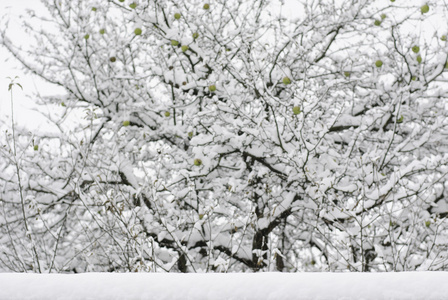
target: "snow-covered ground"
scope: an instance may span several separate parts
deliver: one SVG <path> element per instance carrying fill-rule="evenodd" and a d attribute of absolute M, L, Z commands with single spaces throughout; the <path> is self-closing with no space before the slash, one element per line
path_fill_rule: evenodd
<path fill-rule="evenodd" d="M 116 299 L 124 300 L 131 299 L 170 299 L 196 300 L 205 299 L 209 300 L 228 299 L 240 300 L 247 299 L 274 299 L 278 300 L 295 299 L 342 299 L 371 300 L 390 299 L 417 299 L 421 300 L 438 299 L 448 299 L 448 293 L 446 289 L 448 281 L 448 272 L 410 272 L 406 273 L 267 273 L 247 274 L 240 273 L 228 274 L 181 274 L 129 273 L 125 274 L 109 273 L 90 273 L 70 275 L 56 274 L 28 274 L 6 273 L 0 274 L 0 299 L 4 300 L 9 299 L 105 299 L 109 300 Z"/>

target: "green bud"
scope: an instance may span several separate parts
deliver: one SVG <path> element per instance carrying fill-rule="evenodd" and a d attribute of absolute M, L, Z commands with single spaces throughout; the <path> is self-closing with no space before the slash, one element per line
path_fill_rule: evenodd
<path fill-rule="evenodd" d="M 291 82 L 290 78 L 288 77 L 284 77 L 283 80 L 282 80 L 285 85 L 289 85 Z"/>
<path fill-rule="evenodd" d="M 299 106 L 295 106 L 294 105 L 293 110 L 294 115 L 297 115 L 301 113 L 301 108 Z"/>

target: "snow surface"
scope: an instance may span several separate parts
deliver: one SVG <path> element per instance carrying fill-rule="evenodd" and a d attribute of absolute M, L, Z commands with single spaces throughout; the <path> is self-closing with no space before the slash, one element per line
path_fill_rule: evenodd
<path fill-rule="evenodd" d="M 103 299 L 118 299 L 122 300 L 133 299 L 193 299 L 197 300 L 204 299 L 210 300 L 227 299 L 276 299 L 280 300 L 295 299 L 342 299 L 346 300 L 415 299 L 448 299 L 446 288 L 448 280 L 448 272 L 404 272 L 400 273 L 276 273 L 188 274 L 134 273 L 89 273 L 68 275 L 64 274 L 39 274 L 5 273 L 0 274 L 0 299 Z"/>

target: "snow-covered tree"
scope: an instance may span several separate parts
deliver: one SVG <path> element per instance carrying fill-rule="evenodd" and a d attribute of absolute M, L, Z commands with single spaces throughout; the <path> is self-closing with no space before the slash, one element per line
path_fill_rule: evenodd
<path fill-rule="evenodd" d="M 400 1 L 345 0 L 335 1 L 218 0 L 207 3 L 196 0 L 94 0 L 43 0 L 51 17 L 40 17 L 33 11 L 22 23 L 30 38 L 25 46 L 8 34 L 7 22 L 2 27 L 1 42 L 29 71 L 67 91 L 61 96 L 35 98 L 50 109 L 51 130 L 5 132 L 2 137 L 0 168 L 0 269 L 12 271 L 61 272 L 106 271 L 165 271 L 198 272 L 344 270 L 360 271 L 447 270 L 448 209 L 447 188 L 448 157 L 447 64 L 447 24 L 440 22 L 447 17 L 447 7 L 438 1 L 418 4 Z"/>

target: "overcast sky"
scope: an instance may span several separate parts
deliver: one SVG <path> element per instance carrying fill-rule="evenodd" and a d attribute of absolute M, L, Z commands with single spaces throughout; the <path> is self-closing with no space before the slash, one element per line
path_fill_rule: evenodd
<path fill-rule="evenodd" d="M 5 77 L 12 77 L 19 76 L 18 82 L 24 87 L 24 92 L 17 88 L 14 89 L 14 115 L 17 123 L 21 125 L 25 125 L 31 129 L 41 126 L 46 123 L 44 118 L 37 113 L 31 110 L 35 106 L 32 99 L 32 94 L 36 92 L 36 86 L 39 86 L 39 92 L 50 95 L 52 87 L 44 83 L 35 76 L 30 74 L 26 74 L 20 69 L 20 65 L 5 49 L 0 46 L 0 120 L 6 121 L 9 125 L 11 115 L 10 98 L 10 94 L 8 91 L 8 86 L 11 81 Z M 38 11 L 45 10 L 39 0 L 0 0 L 0 15 L 8 14 L 11 19 L 8 32 L 12 36 L 17 36 L 21 34 L 20 29 L 18 25 L 17 16 L 24 13 L 26 9 L 32 8 Z"/>

